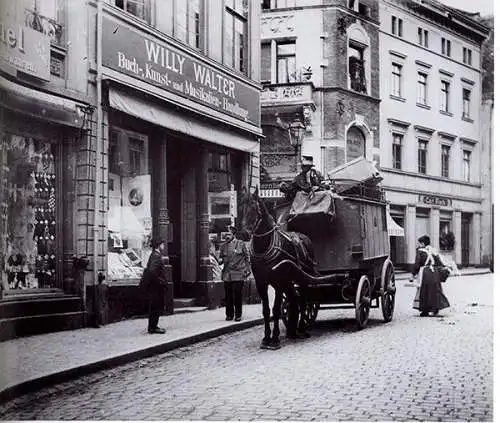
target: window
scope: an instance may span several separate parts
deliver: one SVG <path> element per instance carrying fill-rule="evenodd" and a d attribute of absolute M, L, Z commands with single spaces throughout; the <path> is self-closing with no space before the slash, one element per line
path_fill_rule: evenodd
<path fill-rule="evenodd" d="M 472 65 L 472 51 L 469 49 L 465 47 L 463 47 L 463 63 L 467 64 L 468 65 Z"/>
<path fill-rule="evenodd" d="M 428 46 L 428 30 L 422 29 L 424 28 L 419 27 L 418 30 L 418 40 L 419 44 L 427 48 Z"/>
<path fill-rule="evenodd" d="M 288 8 L 295 7 L 296 5 L 296 0 L 265 0 L 261 2 L 262 8 L 264 10 L 280 8 Z"/>
<path fill-rule="evenodd" d="M 288 83 L 296 81 L 296 59 L 295 52 L 296 48 L 294 40 L 293 42 L 289 42 L 277 44 L 277 83 Z"/>
<path fill-rule="evenodd" d="M 64 17 L 63 9 L 65 4 L 57 0 L 25 0 L 20 3 L 25 7 L 24 14 L 25 23 L 29 28 L 42 33 L 49 37 L 53 43 L 62 45 L 64 40 L 64 28 L 61 24 Z M 58 76 L 61 76 L 62 72 L 60 72 Z M 9 2 L 14 5 L 15 2 Z M 51 58 L 53 63 L 53 58 Z"/>
<path fill-rule="evenodd" d="M 391 89 L 391 94 L 398 97 L 401 97 L 401 85 L 402 67 L 401 65 L 396 63 L 392 63 L 392 77 L 391 82 L 392 80 Z"/>
<path fill-rule="evenodd" d="M 417 103 L 425 105 L 427 105 L 427 74 L 420 72 L 418 72 L 417 89 Z"/>
<path fill-rule="evenodd" d="M 450 83 L 446 81 L 441 81 L 441 99 L 440 110 L 447 112 L 449 112 L 449 105 Z"/>
<path fill-rule="evenodd" d="M 110 140 L 108 153 L 110 160 L 108 192 L 109 203 L 107 227 L 108 225 L 108 279 L 112 281 L 121 280 L 139 280 L 141 276 L 149 254 L 151 250 L 148 246 L 152 233 L 151 188 L 151 171 L 148 158 L 148 137 L 142 134 L 113 127 L 110 131 Z"/>
<path fill-rule="evenodd" d="M 247 0 L 225 0 L 225 7 L 224 28 L 224 64 L 234 68 L 241 72 L 246 72 L 246 59 L 247 45 L 246 41 L 247 33 Z"/>
<path fill-rule="evenodd" d="M 393 133 L 392 156 L 392 167 L 395 169 L 402 169 L 402 141 L 403 137 L 401 134 Z"/>
<path fill-rule="evenodd" d="M 470 178 L 471 174 L 470 170 L 471 158 L 471 151 L 465 150 L 463 150 L 463 176 L 465 181 L 470 182 Z"/>
<path fill-rule="evenodd" d="M 137 17 L 150 23 L 150 0 L 115 0 L 115 6 L 116 6 Z"/>
<path fill-rule="evenodd" d="M 450 150 L 450 146 L 445 145 L 441 145 L 441 176 L 447 178 L 449 177 L 449 170 Z"/>
<path fill-rule="evenodd" d="M 272 54 L 271 51 L 272 47 L 271 43 L 262 43 L 261 48 L 261 83 L 271 83 Z"/>
<path fill-rule="evenodd" d="M 350 88 L 358 92 L 367 93 L 367 87 L 366 82 L 364 64 L 365 66 L 364 55 L 364 47 L 361 46 L 352 42 L 349 45 L 349 51 L 348 53 L 349 57 L 348 61 L 349 65 L 349 70 Z"/>
<path fill-rule="evenodd" d="M 470 108 L 471 92 L 469 89 L 463 88 L 463 109 L 462 116 L 465 118 L 470 118 Z"/>
<path fill-rule="evenodd" d="M 451 53 L 451 41 L 446 39 L 443 36 L 441 40 L 442 46 L 441 44 L 442 50 L 442 54 L 447 56 L 450 57 Z"/>
<path fill-rule="evenodd" d="M 423 140 L 419 140 L 418 143 L 418 173 L 425 174 L 427 173 L 427 141 Z"/>
<path fill-rule="evenodd" d="M 401 37 L 403 36 L 403 20 L 394 16 L 392 16 L 392 22 L 391 20 L 392 25 L 391 26 L 391 30 L 392 34 Z"/>

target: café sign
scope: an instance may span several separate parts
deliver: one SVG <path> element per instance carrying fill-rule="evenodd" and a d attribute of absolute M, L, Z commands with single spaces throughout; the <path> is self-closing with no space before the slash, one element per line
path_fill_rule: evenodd
<path fill-rule="evenodd" d="M 17 23 L 0 21 L 0 60 L 2 63 L 2 67 L 11 73 L 15 73 L 16 70 L 44 80 L 50 80 L 50 38 L 46 35 Z"/>
<path fill-rule="evenodd" d="M 424 204 L 437 206 L 450 207 L 452 206 L 452 200 L 448 198 L 430 195 L 422 195 L 422 194 L 418 196 L 419 203 L 424 203 Z"/>
<path fill-rule="evenodd" d="M 168 91 L 190 99 L 216 110 L 256 126 L 260 126 L 260 114 L 259 91 L 255 88 L 247 85 L 182 50 L 152 35 L 140 33 L 119 22 L 103 16 L 102 55 L 103 66 L 113 69 Z"/>

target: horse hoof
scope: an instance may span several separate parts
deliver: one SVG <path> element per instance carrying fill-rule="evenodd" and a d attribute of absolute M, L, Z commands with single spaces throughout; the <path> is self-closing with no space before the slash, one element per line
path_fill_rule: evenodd
<path fill-rule="evenodd" d="M 261 341 L 261 345 L 260 348 L 263 349 L 268 349 L 269 346 L 271 341 L 269 338 L 265 338 Z"/>
<path fill-rule="evenodd" d="M 311 335 L 309 333 L 305 332 L 301 332 L 297 334 L 297 337 L 301 339 L 306 339 L 311 337 Z"/>
<path fill-rule="evenodd" d="M 272 350 L 276 350 L 281 348 L 280 342 L 279 341 L 277 342 L 272 342 L 269 344 L 269 348 L 268 349 Z"/>

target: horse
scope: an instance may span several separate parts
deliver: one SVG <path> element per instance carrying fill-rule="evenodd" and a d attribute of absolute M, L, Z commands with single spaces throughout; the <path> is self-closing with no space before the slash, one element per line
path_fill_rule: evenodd
<path fill-rule="evenodd" d="M 296 297 L 294 283 L 298 284 L 300 288 L 304 288 L 307 282 L 299 268 L 310 274 L 316 274 L 312 241 L 304 234 L 282 230 L 268 210 L 256 188 L 254 194 L 244 189 L 241 202 L 243 211 L 242 221 L 242 227 L 250 236 L 250 258 L 252 271 L 256 282 L 256 288 L 261 299 L 264 321 L 264 337 L 261 343 L 261 349 L 280 349 L 280 337 L 279 322 L 284 292 L 290 301 L 289 316 L 287 328 L 287 337 L 294 339 L 300 337 L 308 337 L 305 327 L 305 302 Z M 275 289 L 275 296 L 273 308 L 273 328 L 271 337 L 269 298 L 268 291 L 269 285 Z M 295 266 L 279 267 L 276 271 L 272 268 L 283 262 L 284 259 Z M 297 331 L 298 309 L 300 307 L 300 319 Z"/>

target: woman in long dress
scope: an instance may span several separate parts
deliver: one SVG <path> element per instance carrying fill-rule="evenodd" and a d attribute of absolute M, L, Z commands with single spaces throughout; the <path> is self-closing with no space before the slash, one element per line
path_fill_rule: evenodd
<path fill-rule="evenodd" d="M 435 316 L 440 312 L 438 311 L 451 306 L 443 292 L 436 261 L 438 257 L 438 253 L 430 245 L 430 240 L 429 236 L 425 235 L 418 239 L 419 247 L 417 250 L 414 268 L 412 274 L 412 279 L 417 276 L 417 290 L 414 302 L 413 308 L 419 310 L 422 317 L 427 316 L 431 313 Z"/>

